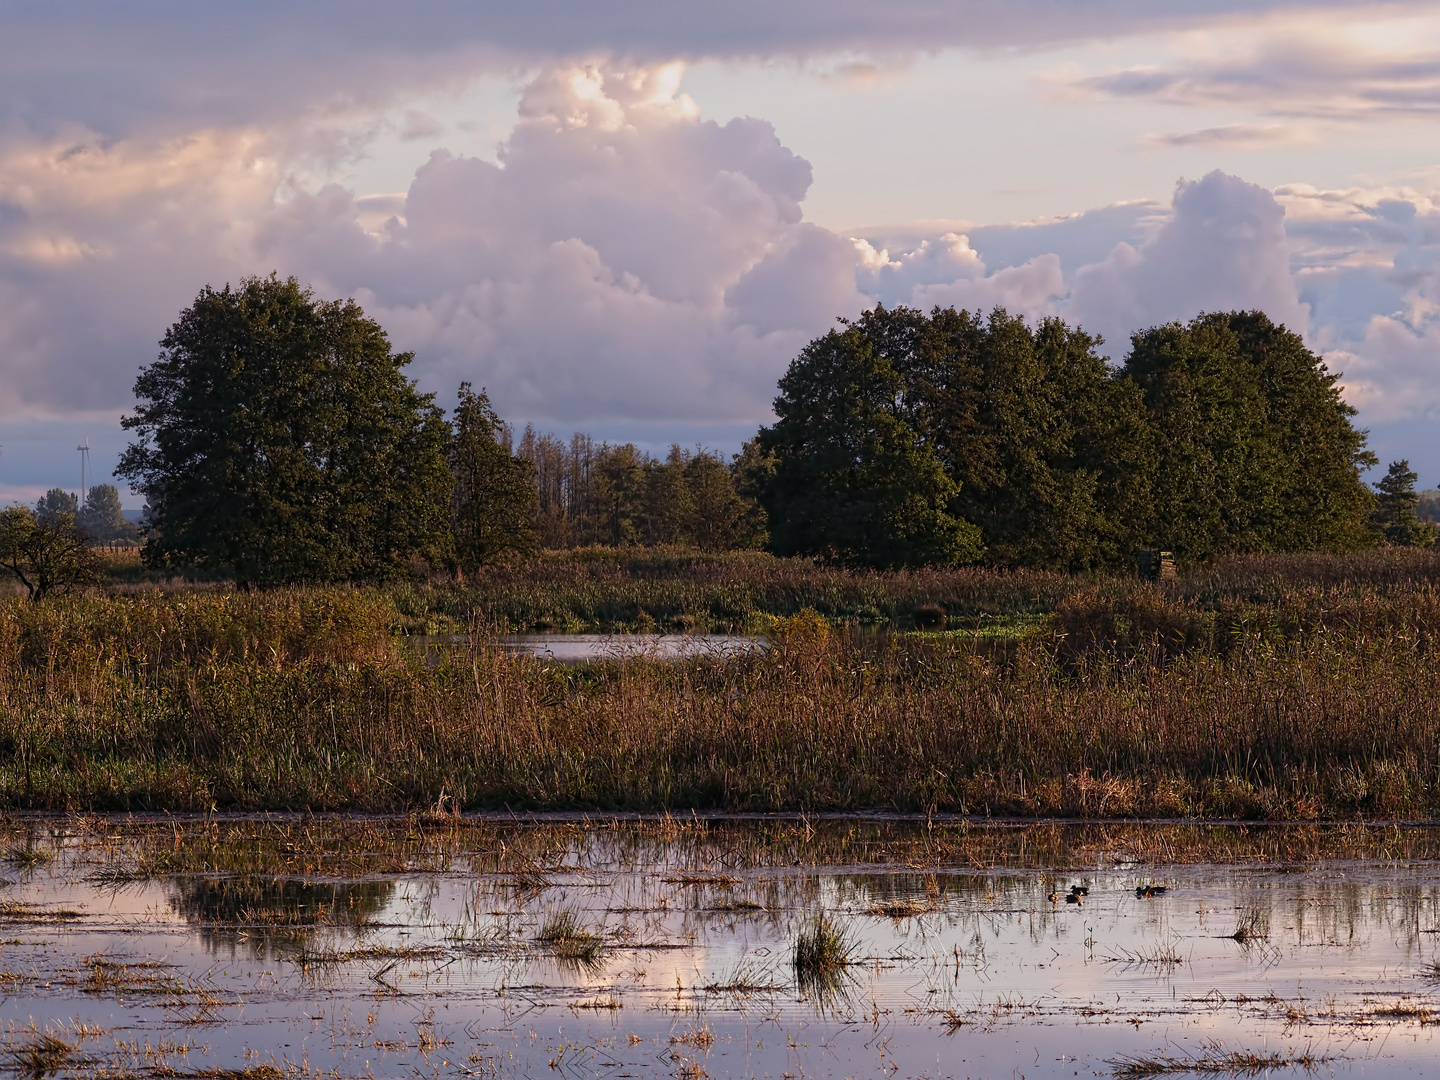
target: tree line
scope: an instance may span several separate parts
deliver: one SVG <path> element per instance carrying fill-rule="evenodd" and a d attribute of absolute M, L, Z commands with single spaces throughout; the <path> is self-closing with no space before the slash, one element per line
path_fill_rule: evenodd
<path fill-rule="evenodd" d="M 675 446 L 664 457 L 575 435 L 567 442 L 527 427 L 518 439 L 483 392 L 463 383 L 450 417 L 405 374 L 414 354 L 394 351 L 383 329 L 352 301 L 323 301 L 297 282 L 272 275 L 201 292 L 162 338 L 160 355 L 136 380 L 137 408 L 122 424 L 137 435 L 116 472 L 147 498 L 143 560 L 152 567 L 199 567 L 232 573 L 240 585 L 382 579 L 426 567 L 472 572 L 549 546 L 683 544 L 709 550 L 751 547 L 874 567 L 985 563 L 1078 570 L 1132 566 L 1137 547 L 1163 547 L 1190 561 L 1241 551 L 1284 551 L 1430 541 L 1408 462 L 1395 462 L 1374 491 L 1360 477 L 1376 462 L 1325 364 L 1294 334 L 1257 312 L 1217 313 L 1141 331 L 1118 368 L 1099 355 L 1099 340 L 1055 317 L 1032 325 L 1009 313 L 877 307 L 810 342 L 779 382 L 775 418 L 733 457 Z M 0 563 L 19 575 L 23 544 L 73 531 L 108 537 L 126 528 L 113 486 L 91 490 L 83 512 L 65 492 L 51 491 L 34 511 L 11 507 L 0 526 Z"/>
<path fill-rule="evenodd" d="M 1357 547 L 1383 537 L 1395 542 L 1422 542 L 1409 463 L 1395 462 L 1376 495 L 1360 476 L 1377 462 L 1336 385 L 1338 377 L 1294 334 L 1257 311 L 1211 314 L 1138 332 L 1122 365 L 1112 369 L 1099 354 L 1097 339 L 1055 317 L 1032 326 L 998 308 L 987 316 L 961 311 L 876 308 L 807 345 L 780 381 L 775 424 L 760 431 L 756 450 L 768 471 L 758 489 L 769 518 L 771 546 L 777 551 L 883 566 L 972 561 L 1078 570 L 1131 564 L 1136 548 L 1163 548 L 1199 561 L 1230 552 L 1270 552 Z"/>

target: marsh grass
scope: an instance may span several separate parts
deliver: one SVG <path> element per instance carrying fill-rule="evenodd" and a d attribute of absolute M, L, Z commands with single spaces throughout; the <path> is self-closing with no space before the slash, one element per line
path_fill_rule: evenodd
<path fill-rule="evenodd" d="M 1229 936 L 1242 946 L 1258 941 L 1269 940 L 1269 916 L 1266 910 L 1257 905 L 1253 905 L 1240 912 L 1235 931 Z"/>
<path fill-rule="evenodd" d="M 1361 558 L 1253 559 L 1160 588 L 1131 581 L 974 570 L 873 576 L 753 557 L 578 554 L 459 586 L 283 590 L 246 594 L 152 590 L 57 597 L 40 604 L 0 597 L 0 806 L 55 810 L 308 810 L 367 811 L 533 809 L 788 811 L 884 809 L 923 814 L 1281 819 L 1430 817 L 1440 806 L 1440 737 L 1432 707 L 1440 697 L 1440 556 L 1379 552 Z M 694 588 L 736 578 L 769 581 L 743 619 L 762 614 L 773 646 L 763 654 L 666 663 L 640 658 L 564 668 L 487 647 L 483 631 L 430 663 L 393 633 L 439 615 L 481 629 L 517 620 L 494 615 L 538 581 L 556 589 Z M 952 626 L 1003 616 L 1029 628 L 1001 638 L 960 630 L 929 635 L 865 634 L 825 618 L 850 610 L 861 585 L 906 614 L 923 601 L 944 606 Z M 201 852 L 198 836 L 189 852 L 158 847 L 104 868 L 114 883 L 172 873 Z M 328 872 L 354 859 L 339 849 L 309 858 L 310 872 Z M 417 869 L 412 852 L 395 852 L 395 866 Z"/>
<path fill-rule="evenodd" d="M 604 943 L 603 937 L 585 929 L 576 913 L 566 908 L 548 913 L 536 937 L 536 941 L 545 946 L 557 958 L 589 967 L 598 967 L 602 959 Z"/>
<path fill-rule="evenodd" d="M 1191 1074 L 1205 1076 L 1249 1076 L 1265 1074 L 1276 1069 L 1296 1069 L 1312 1071 L 1331 1059 L 1308 1051 L 1296 1054 L 1227 1050 L 1218 1044 L 1210 1044 L 1198 1054 L 1179 1056 L 1164 1055 L 1144 1056 L 1123 1056 L 1110 1060 L 1114 1076 L 1128 1078 Z"/>
<path fill-rule="evenodd" d="M 797 934 L 792 952 L 792 965 L 800 982 L 831 980 L 851 965 L 856 946 L 854 939 L 832 916 L 822 912 L 807 921 Z"/>
<path fill-rule="evenodd" d="M 78 1047 L 53 1033 L 31 1030 L 6 1049 L 6 1055 L 16 1072 L 25 1077 L 41 1078 L 58 1072 L 75 1063 L 71 1060 Z"/>

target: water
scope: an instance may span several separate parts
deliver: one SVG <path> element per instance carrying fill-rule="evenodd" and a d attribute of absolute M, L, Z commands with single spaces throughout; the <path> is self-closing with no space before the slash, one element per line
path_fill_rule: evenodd
<path fill-rule="evenodd" d="M 9 1068 L 58 1039 L 57 1074 L 173 1075 L 227 1069 L 354 1075 L 702 1077 L 1120 1076 L 1144 1062 L 1168 1069 L 1258 1061 L 1335 1076 L 1417 1076 L 1433 1072 L 1440 891 L 1440 837 L 1425 829 L 1394 833 L 1122 827 L 936 827 L 872 819 L 797 821 L 130 820 L 94 818 L 9 822 L 10 883 L 0 890 L 0 1021 Z M 795 938 L 822 911 L 853 941 L 852 964 L 829 977 L 805 978 L 790 963 Z M 1089 889 L 1080 904 L 1064 902 L 1072 886 Z M 580 935 L 543 941 L 559 925 Z"/>
<path fill-rule="evenodd" d="M 763 638 L 728 634 L 568 634 L 545 633 L 501 635 L 485 642 L 510 653 L 568 664 L 637 658 L 660 660 L 676 660 L 696 658 L 726 659 L 766 649 L 769 643 Z M 426 647 L 468 646 L 473 642 L 469 635 L 421 638 Z"/>

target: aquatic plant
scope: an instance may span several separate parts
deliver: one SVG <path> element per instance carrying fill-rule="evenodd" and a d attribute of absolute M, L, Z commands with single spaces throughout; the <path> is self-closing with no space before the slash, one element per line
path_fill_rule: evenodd
<path fill-rule="evenodd" d="M 851 964 L 855 944 L 850 934 L 830 916 L 822 911 L 803 925 L 796 937 L 792 954 L 792 963 L 798 979 L 802 981 L 832 977 Z"/>

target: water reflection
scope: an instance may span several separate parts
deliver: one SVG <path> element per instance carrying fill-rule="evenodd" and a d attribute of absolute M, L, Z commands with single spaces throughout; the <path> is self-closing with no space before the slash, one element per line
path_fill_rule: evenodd
<path fill-rule="evenodd" d="M 166 886 L 170 909 L 196 930 L 199 942 L 209 951 L 234 953 L 242 944 L 252 957 L 270 956 L 277 945 L 304 945 L 315 930 L 344 929 L 357 930 L 374 924 L 393 896 L 394 883 L 381 881 L 323 882 L 247 875 L 241 876 L 180 878 Z"/>
<path fill-rule="evenodd" d="M 484 638 L 467 634 L 413 637 L 411 643 L 432 652 L 454 649 L 484 647 L 497 648 L 511 655 L 524 656 L 565 664 L 641 659 L 668 661 L 687 659 L 724 660 L 768 649 L 769 642 L 761 637 L 731 634 L 568 634 L 547 633 L 502 635 Z"/>
<path fill-rule="evenodd" d="M 106 1044 L 192 1046 L 150 1059 L 110 1060 L 86 1042 L 99 1067 L 140 1076 L 256 1067 L 255 1047 L 268 1047 L 282 1073 L 294 1066 L 349 1075 L 412 1073 L 505 1076 L 673 1073 L 697 1065 L 709 1076 L 1006 1075 L 1111 1075 L 1137 1060 L 1172 1067 L 1243 1060 L 1226 1054 L 1264 1050 L 1273 1065 L 1322 1059 L 1335 1075 L 1423 1075 L 1435 1053 L 1440 831 L 948 824 L 875 820 L 606 820 L 478 821 L 420 818 L 89 823 L 46 841 L 52 854 L 6 891 L 0 952 L 0 1050 L 17 1055 L 49 1022 L 57 1039 L 78 1045 L 77 1028 L 106 1031 Z M 845 942 L 835 963 L 796 963 L 801 935 L 824 920 Z M 102 995 L 86 989 L 96 971 L 129 973 Z"/>

